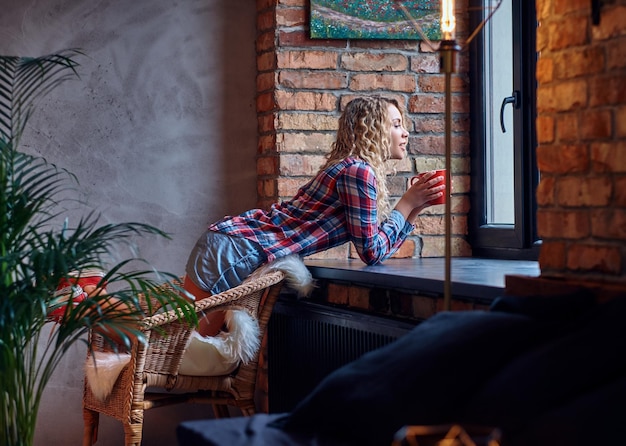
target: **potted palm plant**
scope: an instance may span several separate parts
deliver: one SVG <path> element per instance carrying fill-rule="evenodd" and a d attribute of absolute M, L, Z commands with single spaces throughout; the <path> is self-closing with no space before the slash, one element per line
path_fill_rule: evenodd
<path fill-rule="evenodd" d="M 90 211 L 74 222 L 65 217 L 67 200 L 74 200 L 68 191 L 76 190 L 77 180 L 72 174 L 47 162 L 44 158 L 20 152 L 18 146 L 29 118 L 35 110 L 36 101 L 62 82 L 77 75 L 79 51 L 70 50 L 38 58 L 10 57 L 0 56 L 0 432 L 0 445 L 32 445 L 39 404 L 46 385 L 67 349 L 77 341 L 84 341 L 89 330 L 97 330 L 112 342 L 121 340 L 127 347 L 133 342 L 141 342 L 142 331 L 134 322 L 141 314 L 139 294 L 149 292 L 162 307 L 180 309 L 181 316 L 191 323 L 196 322 L 192 306 L 175 289 L 158 286 L 174 278 L 172 274 L 154 271 L 145 260 L 134 257 L 119 260 L 115 254 L 136 236 L 168 236 L 153 226 L 140 223 L 100 224 L 97 213 Z M 107 284 L 106 291 L 83 296 L 82 302 L 59 299 L 57 289 L 63 279 L 94 268 L 107 271 L 99 284 Z M 53 313 L 57 315 L 56 322 L 49 317 Z M 54 324 L 49 331 L 46 324 Z M 118 311 L 122 304 L 125 311 Z"/>

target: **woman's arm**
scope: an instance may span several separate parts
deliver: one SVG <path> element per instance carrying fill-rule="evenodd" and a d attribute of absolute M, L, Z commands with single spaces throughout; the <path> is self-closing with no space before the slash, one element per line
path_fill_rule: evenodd
<path fill-rule="evenodd" d="M 382 223 L 378 223 L 376 178 L 373 169 L 365 161 L 347 166 L 337 180 L 337 191 L 345 212 L 346 221 L 351 240 L 354 244 L 361 259 L 369 265 L 379 263 L 391 255 L 402 243 L 414 228 L 400 212 L 392 212 L 391 216 Z"/>

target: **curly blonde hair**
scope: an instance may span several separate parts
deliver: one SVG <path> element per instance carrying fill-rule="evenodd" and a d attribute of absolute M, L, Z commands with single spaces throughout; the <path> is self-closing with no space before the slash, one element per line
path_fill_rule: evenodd
<path fill-rule="evenodd" d="M 391 123 L 388 111 L 389 104 L 398 108 L 404 122 L 404 113 L 396 99 L 375 96 L 373 97 L 358 97 L 348 103 L 339 119 L 336 140 L 332 145 L 326 161 L 321 170 L 325 169 L 349 157 L 359 158 L 367 163 L 373 168 L 377 183 L 377 210 L 379 222 L 385 220 L 391 211 L 391 206 L 389 200 L 389 192 L 387 188 L 385 162 L 391 157 L 390 148 L 391 144 L 390 135 L 390 129 Z"/>

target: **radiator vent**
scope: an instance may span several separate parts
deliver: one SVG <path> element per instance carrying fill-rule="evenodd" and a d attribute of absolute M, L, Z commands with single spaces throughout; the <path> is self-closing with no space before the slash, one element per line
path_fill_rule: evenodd
<path fill-rule="evenodd" d="M 385 345 L 405 334 L 415 326 L 410 324 L 308 302 L 292 300 L 288 297 L 282 299 L 276 304 L 269 323 L 268 334 L 268 366 L 269 408 L 270 412 L 288 412 L 326 376 L 331 372 L 365 353 Z"/>

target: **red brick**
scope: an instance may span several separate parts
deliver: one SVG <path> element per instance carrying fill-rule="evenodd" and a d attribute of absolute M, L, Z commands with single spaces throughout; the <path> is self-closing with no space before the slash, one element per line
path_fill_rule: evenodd
<path fill-rule="evenodd" d="M 306 21 L 306 11 L 302 8 L 277 8 L 276 13 L 276 21 L 277 27 L 288 27 L 301 26 L 305 25 Z"/>
<path fill-rule="evenodd" d="M 601 18 L 600 23 L 596 26 L 592 27 L 592 35 L 594 40 L 607 40 L 607 39 L 626 35 L 626 28 L 623 23 L 626 23 L 626 6 L 622 5 L 603 5 L 601 12 Z"/>
<path fill-rule="evenodd" d="M 340 67 L 346 70 L 359 72 L 360 71 L 383 71 L 387 72 L 402 71 L 406 71 L 408 64 L 406 56 L 400 54 L 388 53 L 372 53 L 355 52 L 351 53 L 345 53 L 341 55 Z"/>
<path fill-rule="evenodd" d="M 445 120 L 440 116 L 434 116 L 430 114 L 419 114 L 412 120 L 415 132 L 422 133 L 420 132 L 433 133 L 443 133 L 445 130 Z M 454 115 L 452 122 L 452 132 L 459 132 L 468 133 L 470 129 L 470 119 L 466 116 Z"/>
<path fill-rule="evenodd" d="M 626 137 L 626 105 L 616 108 L 615 113 L 615 130 L 617 138 L 622 138 Z"/>
<path fill-rule="evenodd" d="M 587 83 L 583 80 L 574 80 L 572 81 L 562 82 L 543 87 L 539 86 L 537 89 L 537 109 L 539 113 L 543 112 L 562 111 L 569 111 L 587 106 Z"/>
<path fill-rule="evenodd" d="M 341 285 L 333 283 L 328 283 L 328 291 L 327 295 L 328 303 L 340 305 L 348 305 L 348 295 L 349 287 L 345 285 Z"/>
<path fill-rule="evenodd" d="M 586 16 L 575 16 L 561 17 L 549 23 L 547 27 L 549 34 L 549 41 L 548 45 L 551 50 L 557 50 L 569 47 L 579 46 L 587 43 L 589 39 L 587 31 L 589 20 Z"/>
<path fill-rule="evenodd" d="M 266 73 L 261 73 L 257 75 L 256 81 L 257 93 L 262 93 L 275 88 L 276 84 L 276 72 L 264 72 Z"/>
<path fill-rule="evenodd" d="M 348 303 L 350 307 L 358 308 L 360 309 L 367 310 L 370 308 L 369 303 L 370 290 L 369 288 L 354 286 L 349 286 L 348 289 Z"/>
<path fill-rule="evenodd" d="M 345 72 L 329 71 L 316 71 L 301 70 L 297 71 L 280 71 L 278 77 L 278 83 L 286 88 L 303 89 L 314 89 L 333 90 L 346 88 L 348 84 L 348 76 Z"/>
<path fill-rule="evenodd" d="M 553 10 L 555 15 L 565 15 L 573 12 L 577 12 L 586 14 L 590 13 L 590 2 L 587 0 L 553 0 Z"/>
<path fill-rule="evenodd" d="M 574 211 L 563 211 L 540 209 L 537 212 L 537 222 L 538 234 L 540 238 L 579 239 L 586 237 L 590 235 L 590 224 L 588 216 L 586 212 Z"/>
<path fill-rule="evenodd" d="M 415 136 L 409 136 L 409 153 L 412 155 L 445 155 L 446 151 L 445 139 L 445 135 L 435 135 L 419 134 Z M 451 142 L 452 155 L 467 155 L 469 152 L 469 138 L 466 136 L 457 136 L 453 135 Z"/>
<path fill-rule="evenodd" d="M 411 258 L 415 256 L 416 252 L 415 245 L 415 241 L 407 239 L 401 246 L 392 256 L 394 258 Z"/>
<path fill-rule="evenodd" d="M 259 197 L 268 198 L 276 198 L 277 196 L 276 179 L 267 179 L 263 180 L 257 180 L 257 193 Z"/>
<path fill-rule="evenodd" d="M 256 4 L 257 12 L 265 11 L 266 10 L 270 8 L 274 8 L 276 6 L 277 0 L 256 0 Z"/>
<path fill-rule="evenodd" d="M 369 95 L 361 93 L 362 94 L 342 94 L 340 101 L 340 110 L 344 110 L 346 105 L 353 99 L 358 97 L 369 96 Z M 390 99 L 394 99 L 400 104 L 401 108 L 404 108 L 405 100 L 404 96 L 398 93 L 384 92 L 384 96 Z"/>
<path fill-rule="evenodd" d="M 592 233 L 593 236 L 598 238 L 605 239 L 626 240 L 626 211 L 623 209 L 606 208 L 593 210 L 591 217 Z"/>
<path fill-rule="evenodd" d="M 276 67 L 276 60 L 274 52 L 268 52 L 257 55 L 256 61 L 257 65 L 257 69 L 260 73 L 268 71 L 273 71 Z"/>
<path fill-rule="evenodd" d="M 556 138 L 559 143 L 578 142 L 579 138 L 578 113 L 574 112 L 572 113 L 562 113 L 557 116 L 556 121 Z"/>
<path fill-rule="evenodd" d="M 567 269 L 580 272 L 588 272 L 618 275 L 621 270 L 621 257 L 619 247 L 587 245 L 585 244 L 574 244 L 569 246 L 567 254 Z"/>
<path fill-rule="evenodd" d="M 536 198 L 538 206 L 551 206 L 556 202 L 555 197 L 555 178 L 552 176 L 548 176 L 542 173 L 541 180 L 538 185 L 536 193 Z"/>
<path fill-rule="evenodd" d="M 605 45 L 606 57 L 606 69 L 609 71 L 616 69 L 621 69 L 626 68 L 626 45 L 623 39 L 613 41 L 609 42 Z"/>
<path fill-rule="evenodd" d="M 427 215 L 420 215 L 420 216 L 416 223 L 416 228 L 417 232 L 421 235 L 442 235 L 445 231 L 445 224 L 444 219 L 442 215 L 431 216 Z"/>
<path fill-rule="evenodd" d="M 311 176 L 318 172 L 319 169 L 325 161 L 324 156 L 289 154 L 280 154 L 280 175 L 285 176 Z"/>
<path fill-rule="evenodd" d="M 434 315 L 436 311 L 435 299 L 431 297 L 417 296 L 412 296 L 413 310 L 413 317 L 420 319 L 426 319 Z"/>
<path fill-rule="evenodd" d="M 554 75 L 556 79 L 568 79 L 601 72 L 604 70 L 605 63 L 604 52 L 602 48 L 598 47 L 583 47 L 561 52 L 554 57 Z"/>
<path fill-rule="evenodd" d="M 276 139 L 276 135 L 272 133 L 267 135 L 260 135 L 258 139 L 257 150 L 257 154 L 261 155 L 265 155 L 276 152 L 276 145 L 277 147 Z"/>
<path fill-rule="evenodd" d="M 347 48 L 347 40 L 339 40 L 311 39 L 308 32 L 303 30 L 291 30 L 287 31 L 282 28 L 278 33 L 278 44 L 281 48 L 296 47 L 303 47 L 307 48 L 312 47 L 318 47 L 344 49 Z"/>
<path fill-rule="evenodd" d="M 414 128 L 414 131 L 418 132 L 437 133 L 443 133 L 445 130 L 445 120 L 438 116 L 419 114 L 412 120 Z"/>
<path fill-rule="evenodd" d="M 278 2 L 276 3 L 281 6 L 294 7 L 304 7 L 302 6 L 307 4 L 302 2 L 304 1 L 303 0 L 273 0 Z"/>
<path fill-rule="evenodd" d="M 537 14 L 537 18 L 541 20 L 548 18 L 552 14 L 552 10 L 553 0 L 535 0 L 536 6 L 535 6 Z"/>
<path fill-rule="evenodd" d="M 426 94 L 418 94 L 413 96 L 409 100 L 409 104 L 408 109 L 410 113 L 445 113 L 445 99 L 442 95 Z"/>
<path fill-rule="evenodd" d="M 547 21 L 541 23 L 541 24 L 536 30 L 536 48 L 537 52 L 543 55 L 547 52 L 549 52 L 550 36 L 550 32 L 547 25 Z"/>
<path fill-rule="evenodd" d="M 307 178 L 303 177 L 278 177 L 277 182 L 277 195 L 280 197 L 286 197 L 291 198 L 297 193 L 298 189 L 302 186 L 307 182 Z"/>
<path fill-rule="evenodd" d="M 445 237 L 441 236 L 426 236 L 421 238 L 423 239 L 423 244 L 421 253 L 421 257 L 443 257 L 445 253 Z M 451 239 L 451 250 L 452 256 L 459 257 L 471 257 L 472 253 L 471 247 L 466 240 L 460 237 L 453 236 Z"/>
<path fill-rule="evenodd" d="M 276 146 L 277 151 L 286 153 L 293 152 L 298 152 L 321 153 L 326 154 L 330 152 L 330 148 L 335 139 L 335 135 L 326 133 L 314 132 L 289 132 L 278 135 Z"/>
<path fill-rule="evenodd" d="M 590 80 L 589 84 L 590 106 L 598 106 L 622 104 L 626 103 L 626 82 L 624 82 L 624 73 L 619 73 L 608 76 L 597 76 Z"/>
<path fill-rule="evenodd" d="M 540 252 L 539 259 L 538 258 L 541 271 L 550 270 L 565 270 L 567 249 L 565 243 L 552 241 L 546 240 L 548 241 L 543 241 Z"/>
<path fill-rule="evenodd" d="M 626 172 L 626 141 L 620 141 L 601 143 L 595 143 L 591 145 L 591 154 L 593 165 L 593 170 L 597 172 L 613 172 L 622 173 Z"/>
<path fill-rule="evenodd" d="M 349 257 L 348 249 L 349 247 L 349 243 L 336 247 L 308 256 L 306 258 L 317 259 L 345 259 Z"/>
<path fill-rule="evenodd" d="M 555 134 L 555 121 L 553 117 L 544 115 L 537 117 L 536 121 L 537 141 L 540 143 L 550 143 L 554 142 Z"/>
<path fill-rule="evenodd" d="M 615 191 L 614 204 L 615 206 L 626 207 L 626 178 L 621 177 L 614 180 L 615 182 L 614 193 Z"/>
<path fill-rule="evenodd" d="M 598 140 L 610 138 L 612 135 L 612 113 L 607 110 L 593 109 L 582 113 L 580 121 L 580 133 L 583 140 Z"/>
<path fill-rule="evenodd" d="M 543 56 L 538 59 L 536 67 L 536 76 L 538 84 L 543 84 L 548 83 L 552 81 L 554 77 L 554 63 L 553 59 L 545 56 Z"/>
<path fill-rule="evenodd" d="M 258 16 L 256 20 L 257 24 L 257 31 L 262 32 L 268 30 L 274 30 L 276 22 L 275 21 L 275 17 L 274 10 L 266 10 L 256 15 Z"/>
<path fill-rule="evenodd" d="M 445 155 L 445 140 L 444 135 L 418 135 L 409 137 L 409 153 L 414 154 L 441 155 Z"/>
<path fill-rule="evenodd" d="M 337 68 L 338 62 L 338 54 L 332 52 L 316 50 L 304 50 L 302 51 L 293 50 L 289 51 L 279 51 L 277 55 L 277 64 L 278 68 L 299 69 L 333 69 Z"/>
<path fill-rule="evenodd" d="M 431 74 L 440 73 L 440 66 L 439 55 L 435 53 L 429 54 L 419 54 L 411 58 L 411 71 L 418 73 L 427 73 Z"/>
<path fill-rule="evenodd" d="M 278 158 L 274 156 L 265 156 L 257 158 L 257 174 L 262 176 L 267 175 L 276 175 L 278 172 Z"/>
<path fill-rule="evenodd" d="M 612 195 L 612 183 L 610 179 L 606 177 L 591 177 L 571 176 L 569 177 L 563 177 L 558 180 L 556 191 L 558 204 L 567 207 L 602 206 L 608 206 Z"/>
<path fill-rule="evenodd" d="M 258 123 L 258 129 L 261 135 L 266 133 L 274 131 L 276 128 L 276 122 L 274 114 L 267 114 L 263 115 L 258 115 L 257 119 Z"/>
<path fill-rule="evenodd" d="M 292 112 L 294 113 L 281 112 L 277 118 L 278 124 L 278 128 L 284 130 L 305 130 L 318 131 L 331 130 L 336 131 L 337 127 L 337 117 L 332 115 L 317 113 L 306 113 Z"/>
<path fill-rule="evenodd" d="M 353 91 L 366 91 L 385 90 L 406 92 L 411 93 L 416 90 L 416 83 L 414 75 L 396 74 L 386 74 L 357 74 L 353 75 L 349 83 L 349 88 Z"/>
<path fill-rule="evenodd" d="M 261 113 L 271 111 L 276 108 L 276 104 L 273 91 L 268 91 L 270 92 L 263 93 L 257 96 L 256 101 L 256 110 Z"/>
<path fill-rule="evenodd" d="M 280 90 L 276 92 L 276 105 L 282 110 L 301 110 L 332 111 L 337 108 L 337 98 L 332 94 L 320 92 L 295 92 Z"/>
<path fill-rule="evenodd" d="M 537 149 L 537 164 L 541 172 L 564 173 L 582 172 L 588 170 L 590 163 L 588 148 L 586 145 L 566 145 L 546 146 L 540 145 Z"/>
<path fill-rule="evenodd" d="M 258 35 L 256 39 L 256 52 L 259 53 L 272 50 L 275 48 L 275 34 L 272 29 L 271 31 L 264 32 Z"/>
<path fill-rule="evenodd" d="M 418 83 L 419 91 L 426 93 L 432 92 L 435 93 L 445 93 L 445 78 L 441 75 L 423 75 L 418 77 Z M 467 92 L 469 87 L 466 79 L 458 76 L 451 77 L 451 92 Z"/>
<path fill-rule="evenodd" d="M 376 51 L 380 50 L 381 47 L 387 50 L 402 50 L 412 52 L 417 52 L 418 46 L 418 42 L 413 40 L 384 40 L 382 44 L 380 40 L 357 39 L 353 40 L 350 40 L 350 47 L 354 49 L 364 49 Z"/>

